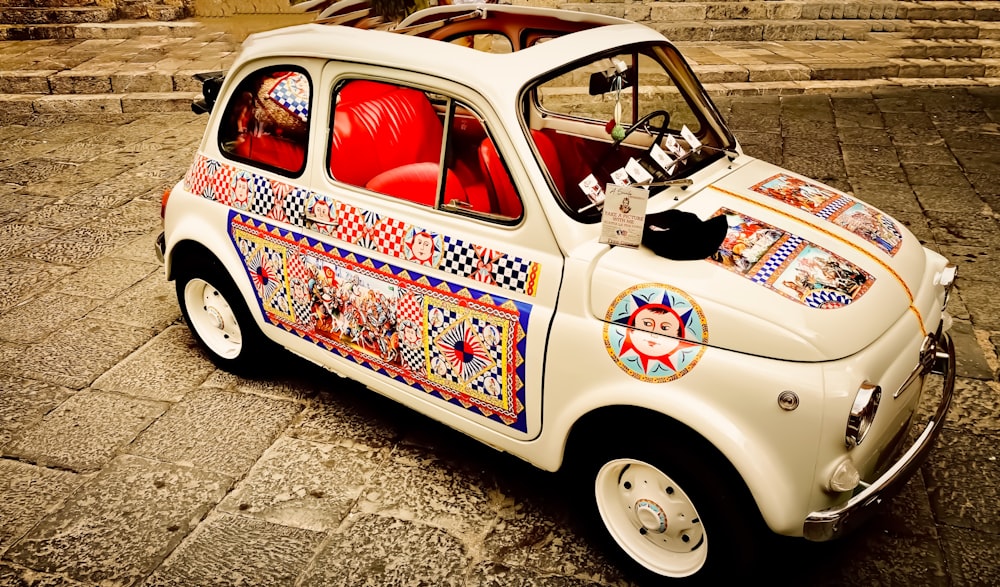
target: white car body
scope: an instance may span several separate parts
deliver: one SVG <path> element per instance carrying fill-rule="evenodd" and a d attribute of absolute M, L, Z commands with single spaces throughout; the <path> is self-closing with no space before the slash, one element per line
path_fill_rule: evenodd
<path fill-rule="evenodd" d="M 824 540 L 837 536 L 873 501 L 896 489 L 925 457 L 950 401 L 954 359 L 944 306 L 955 273 L 944 258 L 924 248 L 902 224 L 848 195 L 742 153 L 737 143 L 686 176 L 691 185 L 669 187 L 648 200 L 648 215 L 674 208 L 705 218 L 727 214 L 727 254 L 714 259 L 671 260 L 649 250 L 601 243 L 601 224 L 572 217 L 553 195 L 550 174 L 539 164 L 528 127 L 570 134 L 555 117 L 522 116 L 526 87 L 577 58 L 635 43 L 666 43 L 661 34 L 638 24 L 578 13 L 486 5 L 444 7 L 418 13 L 400 25 L 477 11 L 510 19 L 525 17 L 582 23 L 581 30 L 499 55 L 399 32 L 313 24 L 253 35 L 225 77 L 192 168 L 165 201 L 163 254 L 168 278 L 183 276 L 195 250 L 215 256 L 236 287 L 257 328 L 283 347 L 505 452 L 552 472 L 560 468 L 583 424 L 589 441 L 644 442 L 662 426 L 663 445 L 643 450 L 677 451 L 670 429 L 678 423 L 716 449 L 740 477 L 767 527 L 779 534 Z M 327 169 L 335 93 L 345 76 L 405 84 L 460 100 L 481 117 L 504 161 L 524 209 L 506 220 L 444 211 L 338 182 Z M 311 83 L 304 164 L 284 173 L 232 156 L 220 136 L 229 104 L 242 78 L 272 66 L 296 71 Z M 395 321 L 380 332 L 353 332 L 348 325 L 318 327 L 315 295 L 311 311 L 297 305 L 295 276 L 325 268 L 331 276 L 327 302 L 348 278 L 380 317 L 360 319 L 359 325 Z M 863 442 L 845 442 L 845 429 L 859 391 L 868 382 L 882 391 Z M 642 339 L 632 321 L 647 304 L 678 317 L 680 339 Z M 700 572 L 701 562 L 674 567 L 620 536 L 602 509 L 611 533 L 630 557 L 655 574 L 680 577 Z M 914 418 L 932 362 L 949 363 L 936 413 L 927 425 Z M 420 227 L 433 234 L 436 259 L 430 266 L 413 261 L 404 244 Z M 647 500 L 629 513 L 643 533 L 662 531 Z M 312 224 L 312 207 L 322 196 L 343 213 L 328 225 Z M 486 265 L 478 275 L 442 260 L 457 249 Z M 392 341 L 408 312 L 419 326 L 419 344 Z M 679 91 L 707 100 L 693 77 L 678 76 Z M 830 479 L 854 472 L 861 481 L 838 492 Z M 916 444 L 901 445 L 910 426 L 926 426 Z M 247 181 L 248 199 L 236 201 L 241 176 Z M 857 226 L 875 219 L 880 237 Z M 337 232 L 354 220 L 363 234 Z M 657 430 L 634 436 L 633 426 L 650 426 Z M 307 211 L 288 207 L 296 196 Z"/>

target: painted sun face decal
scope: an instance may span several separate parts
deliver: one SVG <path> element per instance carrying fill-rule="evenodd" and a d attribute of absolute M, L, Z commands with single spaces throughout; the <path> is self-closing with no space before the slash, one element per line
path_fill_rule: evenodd
<path fill-rule="evenodd" d="M 619 295 L 608 311 L 604 332 L 605 345 L 611 358 L 625 371 L 635 378 L 650 382 L 665 382 L 681 377 L 693 368 L 704 352 L 708 336 L 707 324 L 701 308 L 683 292 L 665 285 L 645 284 L 633 287 Z"/>

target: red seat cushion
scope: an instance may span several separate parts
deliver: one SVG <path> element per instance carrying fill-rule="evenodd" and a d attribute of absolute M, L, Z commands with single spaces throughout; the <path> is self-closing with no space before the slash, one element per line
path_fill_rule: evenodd
<path fill-rule="evenodd" d="M 254 135 L 250 133 L 245 133 L 239 136 L 233 147 L 233 153 L 239 156 L 258 163 L 293 172 L 299 171 L 302 167 L 305 154 L 303 145 L 295 141 L 272 135 Z"/>
<path fill-rule="evenodd" d="M 487 186 L 494 200 L 494 212 L 512 218 L 519 218 L 523 211 L 521 202 L 511 182 L 510 177 L 502 162 L 492 141 L 488 137 L 480 145 L 480 160 L 484 174 L 488 177 Z M 541 130 L 531 130 L 532 137 L 544 164 L 553 180 L 557 190 L 562 193 L 564 189 L 564 180 L 559 154 L 549 138 Z"/>
<path fill-rule="evenodd" d="M 532 130 L 531 132 L 535 145 L 538 150 L 542 160 L 550 175 L 556 188 L 561 194 L 565 194 L 564 175 L 560 155 L 549 136 L 542 131 L 538 130 Z"/>
<path fill-rule="evenodd" d="M 436 197 L 439 167 L 437 163 L 415 163 L 394 168 L 379 174 L 370 180 L 365 187 L 370 190 L 429 206 L 434 206 Z M 458 176 L 449 169 L 446 178 L 445 204 L 457 203 L 462 204 L 467 204 L 468 200 Z"/>
<path fill-rule="evenodd" d="M 360 91 L 369 98 L 350 101 L 335 108 L 335 118 L 330 157 L 330 169 L 335 179 L 363 187 L 378 174 L 399 166 L 423 162 L 439 163 L 443 133 L 442 125 L 433 107 L 423 93 L 417 90 L 392 86 L 386 92 L 376 95 L 371 82 L 367 82 L 367 86 Z"/>

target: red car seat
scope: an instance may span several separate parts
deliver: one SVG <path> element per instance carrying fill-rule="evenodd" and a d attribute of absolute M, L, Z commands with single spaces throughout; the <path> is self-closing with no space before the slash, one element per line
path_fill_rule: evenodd
<path fill-rule="evenodd" d="M 334 127 L 329 163 L 332 175 L 338 180 L 423 204 L 433 205 L 437 186 L 437 171 L 441 153 L 443 128 L 435 110 L 423 92 L 413 89 L 365 81 L 352 81 L 341 90 L 341 100 L 335 108 Z M 457 175 L 448 174 L 446 202 L 453 200 L 467 201 Z"/>
<path fill-rule="evenodd" d="M 487 138 L 480 145 L 480 162 L 484 173 L 490 181 L 486 182 L 491 196 L 495 201 L 494 212 L 510 218 L 517 218 L 521 216 L 523 210 L 521 202 L 511 182 L 510 177 L 491 139 Z M 562 192 L 564 188 L 564 180 L 559 155 L 551 141 L 541 130 L 531 130 L 532 137 L 545 166 L 556 185 L 556 189 Z"/>

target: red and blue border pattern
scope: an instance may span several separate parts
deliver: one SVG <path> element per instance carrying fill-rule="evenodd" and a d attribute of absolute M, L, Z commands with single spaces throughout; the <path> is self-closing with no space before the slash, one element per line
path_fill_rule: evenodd
<path fill-rule="evenodd" d="M 316 232 L 371 251 L 392 256 L 402 261 L 432 268 L 517 293 L 535 296 L 541 267 L 539 263 L 443 234 L 337 200 L 329 196 L 275 179 L 198 154 L 184 179 L 184 188 L 190 192 L 242 211 Z M 430 255 L 423 259 L 413 252 L 414 237 L 427 239 L 435 245 Z"/>
<path fill-rule="evenodd" d="M 773 198 L 826 220 L 872 243 L 890 256 L 894 256 L 901 247 L 903 239 L 901 231 L 890 217 L 867 205 L 823 186 L 784 174 L 777 174 L 751 187 L 753 191 Z"/>
<path fill-rule="evenodd" d="M 352 252 L 233 210 L 229 215 L 229 235 L 242 260 L 265 320 L 314 344 L 380 374 L 522 432 L 528 431 L 524 406 L 524 360 L 531 305 L 457 285 Z"/>

